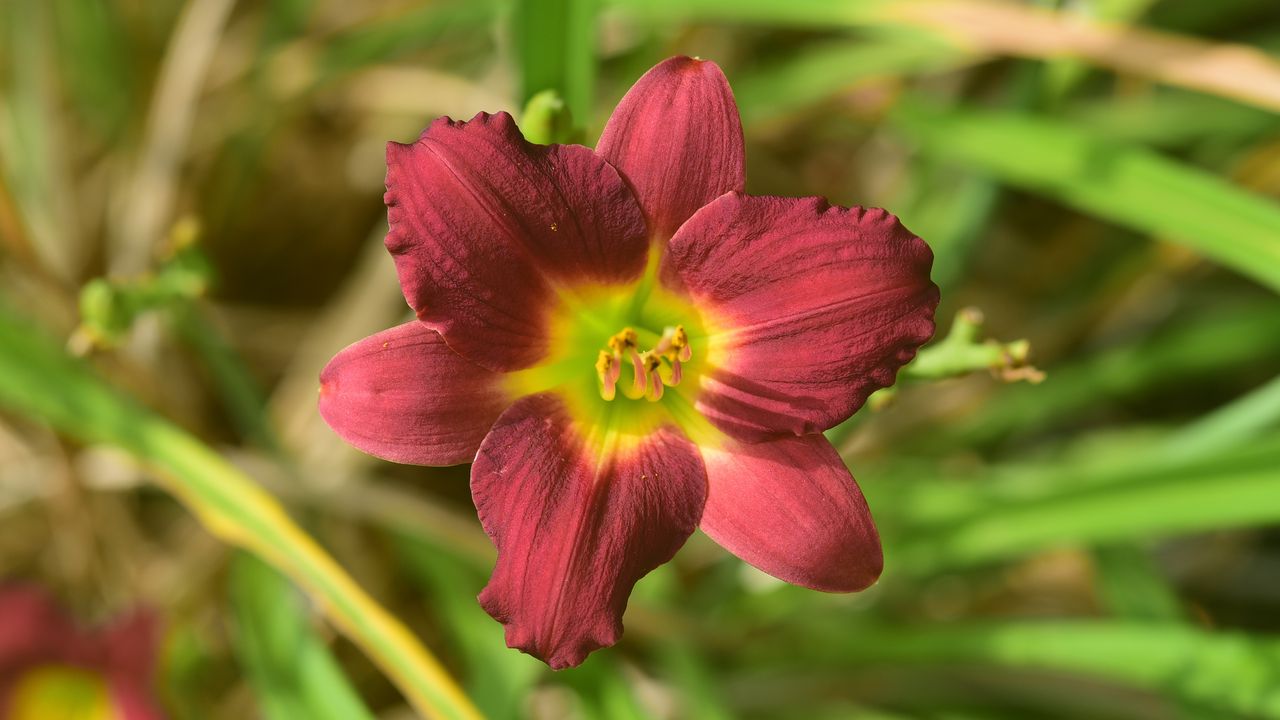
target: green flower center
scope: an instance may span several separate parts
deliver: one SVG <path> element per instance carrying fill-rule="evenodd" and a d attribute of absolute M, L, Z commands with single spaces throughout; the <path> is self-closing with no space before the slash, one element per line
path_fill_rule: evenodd
<path fill-rule="evenodd" d="M 562 397 L 576 419 L 594 433 L 638 437 L 664 425 L 678 425 L 694 442 L 711 439 L 716 432 L 695 408 L 699 377 L 713 365 L 715 346 L 703 317 L 690 301 L 673 293 L 657 283 L 657 259 L 651 258 L 648 271 L 637 282 L 623 286 L 582 286 L 562 289 L 548 321 L 551 351 L 540 365 L 510 375 L 509 388 L 515 396 L 551 391 Z"/>

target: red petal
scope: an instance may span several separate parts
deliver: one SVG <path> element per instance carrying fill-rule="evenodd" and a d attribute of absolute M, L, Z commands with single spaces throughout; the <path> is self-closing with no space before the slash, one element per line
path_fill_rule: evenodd
<path fill-rule="evenodd" d="M 700 377 L 699 409 L 720 428 L 740 439 L 756 441 L 785 434 L 803 435 L 823 431 L 852 415 L 872 392 L 893 383 L 897 372 L 933 334 L 938 291 L 929 278 L 932 252 L 885 210 L 834 207 L 817 198 L 753 197 L 735 193 L 720 198 L 696 214 L 671 241 L 662 270 L 664 283 L 683 291 L 720 328 L 708 342 L 722 361 Z"/>
<path fill-rule="evenodd" d="M 110 690 L 113 704 L 122 720 L 160 720 L 164 717 L 155 706 L 153 694 L 150 689 L 154 674 L 159 637 L 159 620 L 153 612 L 139 610 L 120 620 L 102 633 L 102 643 L 106 657 L 104 663 L 105 669 L 110 678 Z"/>
<path fill-rule="evenodd" d="M 409 322 L 366 338 L 340 351 L 322 371 L 319 409 L 326 422 L 346 441 L 365 452 L 396 462 L 429 465 L 446 465 L 470 462 L 489 428 L 511 401 L 501 388 L 502 375 L 487 370 L 452 352 L 438 333 L 419 322 Z"/>
<path fill-rule="evenodd" d="M 855 481 L 830 443 L 820 434 L 753 444 L 733 444 L 722 448 L 702 450 L 709 481 L 708 497 L 700 528 L 723 547 L 759 569 L 788 582 L 828 592 L 851 592 L 867 588 L 878 578 L 884 565 L 879 537 L 867 505 Z"/>
<path fill-rule="evenodd" d="M 109 686 L 112 702 L 120 720 L 163 720 L 164 716 L 156 707 L 151 693 L 147 688 L 150 682 L 149 678 L 129 678 L 113 680 Z"/>
<path fill-rule="evenodd" d="M 615 169 L 589 149 L 581 146 L 540 146 L 526 142 L 510 116 L 481 114 L 467 122 L 437 119 L 413 145 L 388 144 L 387 202 L 390 230 L 385 243 L 395 258 L 404 295 L 421 319 L 442 334 L 454 350 L 493 371 L 529 367 L 546 354 L 545 314 L 556 282 L 616 283 L 635 279 L 643 271 L 647 249 L 642 213 Z"/>
<path fill-rule="evenodd" d="M 675 56 L 652 68 L 626 94 L 608 121 L 596 149 L 618 169 L 634 189 L 650 225 L 651 236 L 665 242 L 697 210 L 725 192 L 745 189 L 745 169 L 743 135 L 737 107 L 725 75 L 714 62 Z"/>
<path fill-rule="evenodd" d="M 105 656 L 104 665 L 115 677 L 131 679 L 142 684 L 150 678 L 155 670 L 156 650 L 159 644 L 159 620 L 154 613 L 144 610 L 137 610 L 101 632 L 101 642 Z"/>
<path fill-rule="evenodd" d="M 4 677 L 9 670 L 27 664 L 60 660 L 65 648 L 79 643 L 77 631 L 58 605 L 42 590 L 34 586 L 14 585 L 0 589 L 0 677 Z"/>
<path fill-rule="evenodd" d="M 472 469 L 472 491 L 482 524 L 500 551 L 491 580 L 478 599 L 487 612 L 506 626 L 507 644 L 542 659 L 555 669 L 579 665 L 591 651 L 614 644 L 622 632 L 621 618 L 631 589 L 639 578 L 671 558 L 696 527 L 706 497 L 706 476 L 696 447 L 675 430 L 666 427 L 636 440 L 636 446 L 602 455 L 587 444 L 559 399 L 548 394 L 523 398 L 501 417 L 483 444 Z"/>

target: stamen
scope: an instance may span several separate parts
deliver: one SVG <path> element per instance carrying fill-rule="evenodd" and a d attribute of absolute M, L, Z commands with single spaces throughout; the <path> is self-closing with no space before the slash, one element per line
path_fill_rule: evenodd
<path fill-rule="evenodd" d="M 664 387 L 662 379 L 656 370 L 652 370 L 650 374 L 649 392 L 646 395 L 646 399 L 652 402 L 656 402 L 662 399 Z"/>
<path fill-rule="evenodd" d="M 672 345 L 677 351 L 677 359 L 683 362 L 688 362 L 691 358 L 691 347 L 689 343 L 688 335 L 682 325 L 677 325 L 674 329 Z"/>
<path fill-rule="evenodd" d="M 682 325 L 676 325 L 673 330 L 673 338 L 672 342 L 674 347 L 681 348 L 687 346 L 689 342 L 687 333 L 685 329 Z"/>
<path fill-rule="evenodd" d="M 635 349 L 637 346 L 637 335 L 633 328 L 627 327 L 614 335 L 609 339 L 608 344 L 610 348 L 616 356 L 620 356 L 626 353 L 627 349 Z"/>
<path fill-rule="evenodd" d="M 596 371 L 601 384 L 601 396 L 607 401 L 612 401 L 616 396 L 616 382 L 619 369 L 619 363 L 615 361 L 614 356 L 603 350 L 599 353 L 596 365 Z"/>
<path fill-rule="evenodd" d="M 672 348 L 672 341 L 675 332 L 675 328 L 668 326 L 665 330 L 657 345 L 654 347 L 653 352 L 660 354 L 665 354 Z"/>
<path fill-rule="evenodd" d="M 663 356 L 669 361 L 679 360 L 686 362 L 691 358 L 691 350 L 687 333 L 682 325 L 667 326 L 659 342 L 655 347 L 653 351 Z"/>
<path fill-rule="evenodd" d="M 610 383 L 616 384 L 620 376 L 622 369 L 621 357 L 616 353 L 611 356 L 612 362 L 609 369 L 608 378 Z"/>
<path fill-rule="evenodd" d="M 634 374 L 633 388 L 636 392 L 635 399 L 645 394 L 647 373 L 641 355 L 633 350 L 631 356 L 633 366 Z"/>
<path fill-rule="evenodd" d="M 630 359 L 633 371 L 633 381 L 622 388 L 623 395 L 631 399 L 645 398 L 656 402 L 663 397 L 665 387 L 679 385 L 683 379 L 683 363 L 692 358 L 687 334 L 682 325 L 667 326 L 653 349 L 640 353 L 638 346 L 638 333 L 632 328 L 628 327 L 610 337 L 607 342 L 608 350 L 600 350 L 596 364 L 597 375 L 601 384 L 601 395 L 607 400 L 613 400 L 616 396 L 625 356 Z"/>
<path fill-rule="evenodd" d="M 648 351 L 639 355 L 644 371 L 647 382 L 646 398 L 652 402 L 659 400 L 663 394 L 663 382 L 658 371 L 662 364 L 660 356 L 654 351 Z"/>

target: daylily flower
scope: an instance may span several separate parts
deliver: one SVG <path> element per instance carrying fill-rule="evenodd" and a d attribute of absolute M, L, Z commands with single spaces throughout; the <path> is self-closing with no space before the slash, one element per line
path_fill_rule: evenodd
<path fill-rule="evenodd" d="M 104 629 L 90 630 L 75 625 L 43 591 L 27 585 L 0 589 L 0 719 L 19 720 L 159 720 L 163 717 L 152 702 L 151 682 L 156 640 L 155 622 L 149 614 L 138 612 Z"/>
<path fill-rule="evenodd" d="M 341 351 L 321 374 L 320 412 L 339 435 L 368 453 L 397 462 L 442 466 L 472 461 L 471 489 L 481 522 L 499 550 L 496 568 L 478 601 L 506 627 L 507 643 L 560 668 L 579 664 L 591 651 L 617 642 L 629 593 L 638 579 L 670 558 L 697 527 L 746 562 L 783 580 L 824 591 L 857 591 L 874 583 L 883 568 L 879 538 L 863 496 L 837 453 L 821 433 L 850 416 L 932 337 L 938 292 L 929 279 L 930 249 L 884 210 L 836 207 L 820 200 L 744 195 L 744 150 L 740 120 L 727 80 L 712 62 L 676 56 L 651 69 L 623 98 L 596 147 L 528 144 L 508 114 L 480 114 L 467 122 L 437 119 L 411 144 L 388 144 L 387 196 L 390 230 L 386 240 L 416 320 L 371 336 Z"/>

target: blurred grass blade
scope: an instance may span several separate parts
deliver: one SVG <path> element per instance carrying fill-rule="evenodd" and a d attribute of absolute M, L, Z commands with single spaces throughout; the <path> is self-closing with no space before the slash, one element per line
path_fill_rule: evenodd
<path fill-rule="evenodd" d="M 659 676 L 680 691 L 681 704 L 687 716 L 705 720 L 729 720 L 735 716 L 727 695 L 717 683 L 716 668 L 709 651 L 689 634 L 675 629 L 660 619 L 653 624 L 664 629 L 656 639 L 655 650 L 661 672 Z M 637 585 L 631 600 L 632 605 L 655 608 L 672 608 L 695 605 L 698 601 L 686 594 L 677 571 L 672 565 L 663 565 L 644 578 Z M 700 590 L 718 606 L 737 591 L 739 579 L 734 577 L 732 586 L 714 583 L 702 584 Z"/>
<path fill-rule="evenodd" d="M 773 0 L 610 0 L 611 4 L 622 7 L 638 16 L 664 22 L 681 21 L 715 21 L 749 23 L 829 29 L 844 26 L 854 27 L 874 24 L 890 4 L 901 0 L 792 0 L 788 2 Z"/>
<path fill-rule="evenodd" d="M 544 672 L 546 666 L 529 656 L 509 650 L 504 641 L 504 627 L 490 618 L 474 599 L 484 585 L 488 568 L 478 569 L 474 563 L 459 558 L 456 553 L 414 535 L 407 529 L 393 531 L 394 545 L 403 573 L 425 592 L 425 599 L 440 616 L 445 630 L 459 648 L 469 670 L 466 676 L 470 679 L 467 689 L 487 718 L 510 718 L 519 716 L 529 692 Z"/>
<path fill-rule="evenodd" d="M 831 644 L 813 643 L 819 652 L 838 663 L 985 665 L 1079 673 L 1127 684 L 1242 717 L 1280 718 L 1280 649 L 1280 642 L 1272 637 L 1227 633 L 1210 633 L 1187 626 L 1145 622 L 1063 621 L 959 627 L 933 627 L 897 630 L 868 630 L 860 634 L 857 643 Z"/>
<path fill-rule="evenodd" d="M 420 713 L 441 718 L 477 718 L 479 713 L 427 649 L 400 623 L 363 591 L 342 568 L 293 522 L 275 500 L 203 443 L 114 390 L 32 327 L 14 318 L 12 311 L 0 305 L 0 406 L 46 423 L 83 442 L 112 444 L 130 453 L 153 471 L 159 483 L 188 507 L 213 534 L 231 544 L 248 549 L 282 571 L 317 602 L 331 622 L 363 650 L 388 675 Z"/>
<path fill-rule="evenodd" d="M 953 167 L 942 167 L 937 162 L 921 162 L 918 170 L 914 172 L 909 194 L 901 204 L 893 203 L 888 206 L 898 208 L 901 221 L 920 237 L 927 238 L 935 257 L 931 277 L 945 293 L 955 287 L 964 279 L 973 250 L 980 246 L 985 228 L 1000 199 L 999 186 L 988 177 Z"/>
<path fill-rule="evenodd" d="M 899 0 L 885 7 L 884 20 L 932 30 L 959 43 L 991 53 L 1038 59 L 1074 58 L 1121 73 L 1139 75 L 1156 81 L 1215 94 L 1280 112 L 1280 62 L 1256 47 L 1168 33 L 1138 26 L 1091 21 L 1074 13 L 1045 11 L 1002 0 Z"/>
<path fill-rule="evenodd" d="M 840 27 L 908 27 L 928 32 L 958 49 L 978 56 L 1001 55 L 1039 59 L 1074 58 L 1117 71 L 1226 97 L 1273 110 L 1280 110 L 1280 62 L 1255 47 L 1230 43 L 1218 43 L 1137 27 L 1111 26 L 1068 13 L 1048 11 L 1021 3 L 998 0 L 713 0 L 611 0 L 637 16 L 659 22 L 712 20 L 735 23 L 750 22 L 828 30 Z"/>
<path fill-rule="evenodd" d="M 1178 622 L 1186 618 L 1177 594 L 1162 574 L 1146 548 L 1132 544 L 1117 544 L 1095 548 L 1092 554 L 1097 586 L 1101 602 L 1111 615 L 1130 620 Z"/>
<path fill-rule="evenodd" d="M 244 668 L 259 697 L 264 717 L 270 720 L 293 720 L 298 717 L 319 720 L 372 720 L 373 716 L 364 705 L 323 642 L 309 625 L 307 614 L 291 584 L 273 569 L 250 555 L 238 554 L 232 563 L 230 585 L 237 626 L 234 638 Z"/>
<path fill-rule="evenodd" d="M 1235 103 L 1220 98 L 1182 91 L 1170 90 L 1133 97 L 1108 97 L 1100 99 L 1074 102 L 1063 110 L 1065 119 L 1076 125 L 1082 125 L 1120 141 L 1164 147 L 1175 147 L 1196 142 L 1210 142 L 1232 148 L 1280 131 L 1280 115 Z"/>
<path fill-rule="evenodd" d="M 967 56 L 937 39 L 917 33 L 899 32 L 882 32 L 871 37 L 818 45 L 752 71 L 744 72 L 733 78 L 733 91 L 746 125 L 775 120 L 804 107 L 824 100 L 865 80 L 953 68 L 967 62 Z"/>
<path fill-rule="evenodd" d="M 1075 208 L 1136 230 L 1178 242 L 1276 290 L 1280 290 L 1280 204 L 1233 186 L 1211 174 L 1181 164 L 1144 149 L 1111 141 L 1070 125 L 1008 113 L 973 110 L 945 110 L 907 103 L 894 114 L 896 126 L 928 153 L 990 172 L 1000 180 L 1053 198 Z"/>
<path fill-rule="evenodd" d="M 16 0 L 0 3 L 0 171 L 5 177 L 0 183 L 9 189 L 18 217 L 15 223 L 24 225 L 42 269 L 65 281 L 69 281 L 82 271 L 85 252 L 77 232 L 79 204 L 75 203 L 67 170 L 64 144 L 59 142 L 63 121 L 58 109 L 50 27 L 52 8 L 43 0 Z"/>
<path fill-rule="evenodd" d="M 1274 437 L 1230 452 L 1189 461 L 1167 460 L 1158 452 L 1119 449 L 1113 454 L 1093 452 L 1088 463 L 1055 463 L 1009 471 L 978 486 L 949 479 L 914 483 L 906 495 L 875 506 L 885 508 L 887 556 L 908 572 L 930 572 L 1014 557 L 1053 547 L 1159 537 L 1201 531 L 1280 522 L 1280 438 Z"/>
<path fill-rule="evenodd" d="M 80 119 L 107 141 L 118 141 L 128 122 L 132 99 L 137 91 L 136 80 L 127 49 L 129 38 L 119 4 L 105 0 L 55 0 L 52 5 L 58 30 L 58 47 L 61 54 L 58 68 L 66 79 L 70 99 L 74 104 Z"/>
<path fill-rule="evenodd" d="M 193 622 L 170 615 L 166 619 L 165 638 L 158 673 L 158 684 L 163 702 L 171 720 L 204 720 L 210 716 L 206 698 L 201 696 L 213 685 L 211 678 L 215 673 L 210 641 Z"/>
<path fill-rule="evenodd" d="M 580 127 L 590 126 L 592 119 L 596 61 L 595 32 L 599 0 L 517 0 L 512 15 L 512 26 L 517 56 L 516 65 L 520 74 L 520 96 L 517 100 L 522 107 L 537 93 L 547 90 L 555 90 L 565 99 L 571 115 Z"/>
<path fill-rule="evenodd" d="M 1223 407 L 1198 419 L 1175 434 L 1166 444 L 1166 451 L 1171 457 L 1190 458 L 1250 441 L 1265 431 L 1280 426 L 1280 375 L 1261 387 Z"/>
<path fill-rule="evenodd" d="M 707 658 L 699 652 L 697 645 L 686 638 L 672 638 L 665 642 L 660 649 L 661 666 L 681 692 L 684 702 L 690 708 L 690 716 L 705 720 L 731 720 L 735 717 L 716 685 L 714 672 Z"/>
<path fill-rule="evenodd" d="M 1219 34 L 1233 28 L 1245 27 L 1249 25 L 1250 20 L 1257 16 L 1259 9 L 1266 6 L 1267 0 L 1218 0 L 1212 3 L 1194 3 L 1158 2 L 1151 12 L 1153 19 L 1162 27 L 1181 32 L 1194 32 L 1206 34 Z"/>
<path fill-rule="evenodd" d="M 150 100 L 143 139 L 116 222 L 109 267 L 119 274 L 136 274 L 145 272 L 177 205 L 180 172 L 196 122 L 205 78 L 214 62 L 221 37 L 231 16 L 236 0 L 187 0 L 170 36 Z"/>
<path fill-rule="evenodd" d="M 1068 15 L 1076 14 L 1086 21 L 1090 20 L 1113 25 L 1132 26 L 1157 0 L 1093 0 L 1080 4 L 1062 6 L 1063 12 Z M 1045 75 L 1046 85 L 1045 90 L 1055 102 L 1068 96 L 1070 92 L 1082 82 L 1086 76 L 1089 66 L 1076 59 L 1051 59 L 1048 62 Z"/>
<path fill-rule="evenodd" d="M 259 57 L 280 45 L 305 33 L 309 16 L 316 11 L 317 0 L 276 0 L 265 9 L 263 26 L 260 37 Z"/>
<path fill-rule="evenodd" d="M 196 302 L 177 302 L 170 310 L 172 327 L 198 354 L 204 362 L 228 414 L 242 437 L 268 451 L 280 452 L 280 443 L 263 410 L 265 401 L 257 384 L 227 339 L 209 316 L 207 309 Z"/>
<path fill-rule="evenodd" d="M 652 715 L 645 707 L 638 696 L 637 689 L 629 680 L 623 666 L 611 655 L 606 654 L 596 658 L 580 667 L 564 673 L 560 677 L 578 696 L 582 716 L 591 720 L 650 720 Z"/>
<path fill-rule="evenodd" d="M 317 48 L 316 83 L 324 83 L 348 73 L 381 63 L 387 63 L 418 51 L 438 45 L 450 37 L 477 33 L 493 21 L 500 3 L 495 0 L 441 0 L 420 5 L 402 4 L 402 10 L 343 31 L 325 39 L 321 47 Z"/>

